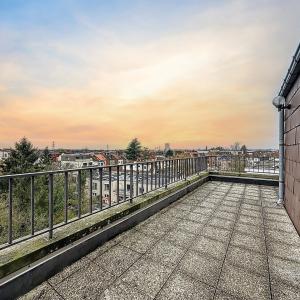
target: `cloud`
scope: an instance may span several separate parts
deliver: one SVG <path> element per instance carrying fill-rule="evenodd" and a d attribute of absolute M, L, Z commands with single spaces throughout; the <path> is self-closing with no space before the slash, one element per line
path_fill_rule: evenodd
<path fill-rule="evenodd" d="M 20 137 L 27 136 L 40 146 L 49 145 L 53 139 L 60 146 L 83 146 L 98 147 L 109 144 L 115 147 L 124 147 L 130 138 L 138 136 L 146 146 L 152 147 L 168 142 L 177 147 L 193 147 L 209 145 L 228 145 L 237 140 L 250 146 L 263 147 L 275 145 L 274 129 L 275 113 L 270 104 L 270 100 L 278 89 L 300 31 L 289 29 L 297 20 L 297 10 L 277 1 L 260 3 L 259 9 L 250 1 L 234 1 L 212 6 L 180 17 L 177 28 L 168 29 L 168 35 L 158 31 L 156 35 L 141 38 L 137 33 L 133 42 L 129 32 L 104 27 L 77 11 L 75 15 L 80 28 L 73 35 L 41 36 L 34 31 L 25 36 L 19 36 L 22 47 L 11 54 L 0 54 L 0 67 L 4 67 L 5 74 L 0 75 L 0 102 L 2 106 L 0 113 L 0 135 L 4 144 L 11 144 Z M 12 43 L 16 35 L 6 33 L 5 38 Z M 284 19 L 280 18 L 283 9 L 289 17 Z M 278 35 L 282 41 L 278 45 Z M 291 1 L 297 7 L 299 3 Z"/>

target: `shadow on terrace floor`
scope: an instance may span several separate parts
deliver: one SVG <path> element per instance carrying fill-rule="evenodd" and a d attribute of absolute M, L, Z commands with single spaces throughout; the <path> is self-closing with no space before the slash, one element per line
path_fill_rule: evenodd
<path fill-rule="evenodd" d="M 209 182 L 137 226 L 103 245 L 88 255 L 67 268 L 21 298 L 24 299 L 156 299 L 272 299 L 298 299 L 300 292 L 300 239 L 284 209 L 274 207 L 277 196 L 277 189 L 272 187 L 215 182 Z"/>

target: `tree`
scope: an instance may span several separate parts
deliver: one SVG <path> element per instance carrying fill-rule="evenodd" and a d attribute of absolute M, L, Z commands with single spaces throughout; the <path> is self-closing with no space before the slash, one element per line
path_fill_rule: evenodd
<path fill-rule="evenodd" d="M 42 167 L 46 167 L 51 165 L 52 164 L 52 160 L 50 152 L 47 146 L 43 151 L 40 157 L 40 163 Z"/>
<path fill-rule="evenodd" d="M 125 152 L 126 154 L 126 158 L 129 160 L 137 160 L 141 155 L 141 143 L 139 142 L 137 138 L 134 138 L 129 144 Z"/>
<path fill-rule="evenodd" d="M 244 155 L 245 154 L 247 153 L 247 149 L 245 145 L 242 145 L 241 149 L 240 149 Z"/>
<path fill-rule="evenodd" d="M 38 158 L 38 152 L 36 148 L 34 148 L 32 144 L 27 138 L 23 137 L 20 141 L 15 143 L 15 149 L 11 149 L 11 154 L 4 162 L 1 167 L 4 174 L 15 174 L 36 171 L 39 169 L 39 166 L 35 164 Z"/>
<path fill-rule="evenodd" d="M 144 147 L 143 148 L 141 152 L 141 158 L 144 160 L 149 160 L 151 155 L 151 153 L 149 149 L 150 148 Z"/>
<path fill-rule="evenodd" d="M 239 142 L 235 142 L 234 144 L 230 146 L 231 150 L 236 150 L 234 151 L 240 150 L 240 143 Z"/>
<path fill-rule="evenodd" d="M 172 157 L 174 154 L 173 150 L 169 149 L 168 149 L 165 154 L 166 157 Z"/>

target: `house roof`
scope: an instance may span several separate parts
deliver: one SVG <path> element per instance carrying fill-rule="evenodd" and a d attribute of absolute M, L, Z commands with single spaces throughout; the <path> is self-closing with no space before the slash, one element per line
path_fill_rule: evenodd
<path fill-rule="evenodd" d="M 299 44 L 296 51 L 288 70 L 286 75 L 279 92 L 279 95 L 284 97 L 286 98 L 300 74 L 300 42 Z"/>

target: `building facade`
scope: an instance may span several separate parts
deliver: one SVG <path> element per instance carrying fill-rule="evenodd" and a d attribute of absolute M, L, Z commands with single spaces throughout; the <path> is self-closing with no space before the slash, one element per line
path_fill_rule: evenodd
<path fill-rule="evenodd" d="M 291 108 L 285 110 L 285 114 L 284 123 L 285 127 L 284 132 L 285 154 L 285 197 L 284 201 L 286 209 L 294 225 L 300 234 L 300 45 L 299 45 L 280 92 L 280 96 L 286 97 L 286 105 L 290 104 Z"/>

